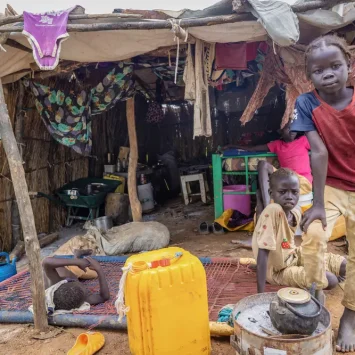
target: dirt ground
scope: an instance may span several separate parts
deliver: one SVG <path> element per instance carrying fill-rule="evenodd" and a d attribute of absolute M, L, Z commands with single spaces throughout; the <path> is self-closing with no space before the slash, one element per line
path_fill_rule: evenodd
<path fill-rule="evenodd" d="M 161 210 L 153 215 L 146 216 L 145 220 L 157 220 L 167 225 L 171 233 L 171 245 L 181 247 L 200 257 L 208 256 L 231 257 L 252 257 L 252 251 L 247 248 L 240 248 L 230 242 L 236 240 L 249 244 L 251 237 L 247 232 L 230 233 L 223 235 L 217 235 L 211 234 L 203 236 L 198 234 L 198 226 L 201 221 L 213 222 L 213 206 L 203 207 L 198 204 L 191 205 L 186 208 L 176 204 L 167 209 Z M 34 355 L 66 354 L 73 345 L 76 338 L 84 329 L 67 328 L 54 338 L 39 340 L 33 338 L 33 327 L 28 325 L 4 325 L 0 326 L 0 355 L 15 355 L 19 354 Z M 125 332 L 103 331 L 106 341 L 105 347 L 97 354 L 110 354 L 129 355 L 128 337 Z M 332 325 L 336 335 L 343 308 L 341 302 L 343 292 L 339 287 L 327 293 L 327 299 L 326 304 L 332 316 Z M 235 355 L 235 351 L 229 344 L 228 340 L 212 339 L 212 355 Z M 343 255 L 344 251 L 334 243 L 329 243 L 329 251 Z"/>

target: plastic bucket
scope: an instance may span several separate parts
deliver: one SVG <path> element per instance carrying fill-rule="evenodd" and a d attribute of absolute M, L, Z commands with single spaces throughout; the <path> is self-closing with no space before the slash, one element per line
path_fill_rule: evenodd
<path fill-rule="evenodd" d="M 230 209 L 236 210 L 242 213 L 248 217 L 251 213 L 251 196 L 248 194 L 232 195 L 228 195 L 224 194 L 223 197 L 224 207 L 224 211 Z M 247 185 L 231 185 L 223 187 L 223 192 L 246 192 Z"/>
<path fill-rule="evenodd" d="M 142 212 L 148 212 L 154 209 L 154 204 L 153 189 L 151 183 L 147 183 L 149 184 L 139 185 L 138 188 L 138 196 L 142 206 Z"/>

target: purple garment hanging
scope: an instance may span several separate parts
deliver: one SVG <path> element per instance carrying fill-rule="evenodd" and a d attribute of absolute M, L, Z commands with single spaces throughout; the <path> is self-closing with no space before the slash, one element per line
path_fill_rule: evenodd
<path fill-rule="evenodd" d="M 58 64 L 59 60 L 62 42 L 70 36 L 67 32 L 67 23 L 69 14 L 74 8 L 69 9 L 55 12 L 48 12 L 40 14 L 33 14 L 28 12 L 24 12 L 24 28 L 22 33 L 26 36 L 33 50 L 34 59 L 41 70 L 54 70 Z"/>

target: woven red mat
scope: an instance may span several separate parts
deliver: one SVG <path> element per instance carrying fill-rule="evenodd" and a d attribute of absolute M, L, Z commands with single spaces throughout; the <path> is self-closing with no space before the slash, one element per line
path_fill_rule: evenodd
<path fill-rule="evenodd" d="M 211 320 L 216 320 L 219 310 L 224 306 L 228 304 L 233 304 L 245 297 L 256 293 L 256 273 L 246 266 L 240 265 L 236 260 L 230 259 L 214 259 L 213 263 L 203 264 L 206 270 L 208 291 L 209 315 Z M 30 288 L 30 275 L 28 271 L 24 271 L 5 281 L 0 284 L 0 311 L 26 311 L 32 303 Z M 121 268 L 124 263 L 112 262 L 100 262 L 108 283 L 111 297 L 109 301 L 99 305 L 91 307 L 89 311 L 83 314 L 104 315 L 117 315 L 114 305 L 119 286 L 119 281 L 122 274 Z M 82 281 L 86 288 L 92 292 L 97 292 L 99 287 L 98 280 Z M 279 287 L 267 285 L 266 292 L 278 291 Z"/>

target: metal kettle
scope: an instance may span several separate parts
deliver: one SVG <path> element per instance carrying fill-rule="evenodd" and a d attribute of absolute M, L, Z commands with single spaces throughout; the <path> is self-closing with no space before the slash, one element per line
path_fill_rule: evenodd
<path fill-rule="evenodd" d="M 295 288 L 284 288 L 279 290 L 276 296 L 271 303 L 269 312 L 272 323 L 275 328 L 283 334 L 291 334 L 310 335 L 317 329 L 320 318 L 321 311 L 323 306 L 307 291 Z"/>

